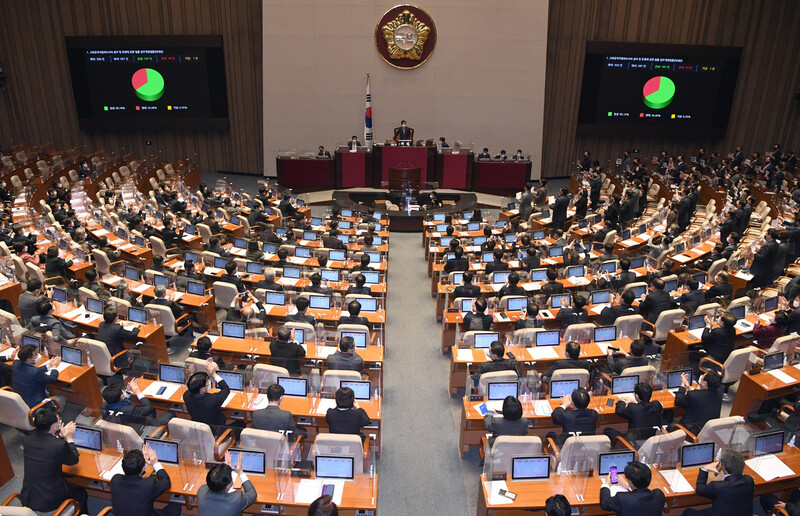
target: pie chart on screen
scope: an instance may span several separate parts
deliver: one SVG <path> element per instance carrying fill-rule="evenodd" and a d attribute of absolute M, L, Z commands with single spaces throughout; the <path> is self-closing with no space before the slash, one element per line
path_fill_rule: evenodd
<path fill-rule="evenodd" d="M 672 101 L 674 97 L 676 89 L 673 81 L 667 77 L 663 76 L 657 76 L 650 79 L 644 84 L 643 91 L 643 100 L 646 106 L 652 109 L 661 109 L 667 107 Z"/>
<path fill-rule="evenodd" d="M 137 97 L 145 101 L 155 101 L 159 99 L 163 96 L 165 89 L 165 84 L 163 76 L 156 70 L 149 68 L 141 68 L 134 73 L 131 79 L 131 82 Z"/>

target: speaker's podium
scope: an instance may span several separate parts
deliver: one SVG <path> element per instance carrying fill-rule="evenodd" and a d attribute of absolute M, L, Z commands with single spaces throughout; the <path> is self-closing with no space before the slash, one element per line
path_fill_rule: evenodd
<path fill-rule="evenodd" d="M 383 182 L 382 186 L 390 191 L 390 194 L 401 196 L 416 196 L 420 191 L 423 186 L 421 179 L 421 168 L 388 168 L 388 181 Z"/>

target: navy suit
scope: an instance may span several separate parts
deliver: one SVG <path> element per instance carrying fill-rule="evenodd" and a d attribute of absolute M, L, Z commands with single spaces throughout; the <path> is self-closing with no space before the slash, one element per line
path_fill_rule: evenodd
<path fill-rule="evenodd" d="M 143 478 L 138 475 L 130 475 L 118 474 L 113 477 L 110 482 L 113 512 L 115 516 L 176 516 L 180 514 L 180 506 L 169 504 L 162 510 L 154 510 L 153 505 L 155 500 L 170 488 L 171 484 L 169 475 L 161 468 L 156 474 L 156 478 L 147 477 Z"/>
<path fill-rule="evenodd" d="M 603 486 L 600 491 L 600 505 L 603 510 L 615 512 L 618 516 L 659 516 L 664 508 L 665 496 L 663 492 L 659 489 L 651 490 L 646 488 L 638 489 L 628 492 L 620 492 L 613 496 L 610 495 L 610 490 L 607 486 Z"/>
<path fill-rule="evenodd" d="M 215 393 L 193 394 L 189 391 L 184 392 L 183 399 L 192 420 L 210 425 L 216 431 L 215 427 L 225 425 L 227 419 L 221 409 L 222 404 L 223 404 L 231 391 L 224 380 L 217 384 L 219 391 Z"/>
<path fill-rule="evenodd" d="M 55 510 L 66 498 L 73 498 L 81 504 L 83 512 L 87 512 L 86 508 L 87 496 L 85 490 L 67 484 L 62 472 L 62 465 L 76 465 L 79 460 L 79 453 L 74 443 L 70 443 L 47 432 L 37 430 L 24 438 L 23 443 L 24 465 L 24 473 L 20 498 L 22 504 L 36 511 L 46 512 Z"/>
<path fill-rule="evenodd" d="M 663 311 L 671 309 L 674 306 L 671 298 L 667 292 L 662 290 L 660 291 L 654 291 L 647 295 L 644 300 L 640 303 L 639 308 L 640 313 L 646 313 L 645 320 L 651 323 L 655 324 L 659 316 Z"/>
<path fill-rule="evenodd" d="M 748 475 L 728 475 L 723 480 L 708 482 L 708 472 L 702 469 L 698 473 L 695 490 L 698 495 L 712 500 L 712 506 L 708 509 L 702 510 L 690 509 L 684 510 L 683 515 L 692 516 L 697 515 L 720 516 L 751 516 L 754 493 L 754 480 Z"/>
<path fill-rule="evenodd" d="M 562 426 L 562 432 L 559 436 L 552 432 L 547 433 L 547 437 L 554 439 L 559 447 L 563 445 L 567 438 L 570 437 L 570 432 L 579 432 L 583 435 L 595 435 L 598 417 L 598 413 L 593 409 L 579 409 L 567 410 L 559 406 L 553 410 L 551 417 L 554 424 Z"/>
<path fill-rule="evenodd" d="M 13 377 L 12 386 L 12 390 L 20 395 L 27 405 L 32 408 L 50 395 L 45 385 L 57 382 L 58 378 L 58 371 L 53 369 L 48 373 L 46 366 L 37 367 L 19 360 L 15 360 L 12 371 Z"/>
<path fill-rule="evenodd" d="M 696 434 L 705 424 L 708 420 L 719 418 L 722 404 L 722 393 L 718 390 L 709 390 L 705 389 L 688 391 L 682 386 L 675 395 L 675 405 L 684 408 L 685 413 L 679 422 L 690 431 Z"/>

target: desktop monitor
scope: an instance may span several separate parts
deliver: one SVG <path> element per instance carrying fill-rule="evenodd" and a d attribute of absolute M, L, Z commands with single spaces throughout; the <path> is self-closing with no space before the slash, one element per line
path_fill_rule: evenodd
<path fill-rule="evenodd" d="M 676 254 L 680 254 L 684 252 L 686 248 L 685 243 L 681 242 L 674 245 L 674 251 Z"/>
<path fill-rule="evenodd" d="M 518 397 L 519 393 L 519 382 L 489 382 L 487 390 L 487 398 L 492 401 L 499 400 L 504 400 L 507 396 Z"/>
<path fill-rule="evenodd" d="M 296 247 L 295 250 L 295 256 L 299 258 L 310 258 L 311 256 L 311 249 L 307 247 Z"/>
<path fill-rule="evenodd" d="M 547 269 L 532 269 L 529 276 L 531 281 L 534 282 L 547 281 Z"/>
<path fill-rule="evenodd" d="M 590 304 L 604 304 L 610 302 L 610 290 L 604 289 L 600 290 L 595 290 L 590 293 Z"/>
<path fill-rule="evenodd" d="M 767 454 L 777 454 L 783 452 L 784 434 L 783 430 L 777 430 L 775 431 L 769 431 L 754 435 L 753 450 L 753 456 L 755 457 Z"/>
<path fill-rule="evenodd" d="M 667 389 L 673 389 L 680 388 L 682 384 L 682 374 L 688 374 L 689 382 L 691 385 L 693 374 L 691 368 L 684 368 L 682 369 L 678 369 L 672 370 L 667 373 Z"/>
<path fill-rule="evenodd" d="M 383 245 L 382 244 L 382 236 L 376 235 L 374 235 L 373 238 L 373 244 L 377 246 Z M 377 226 L 376 224 L 376 229 L 381 230 Z"/>
<path fill-rule="evenodd" d="M 75 250 L 76 256 L 79 261 L 86 261 L 87 257 L 87 253 L 82 248 L 78 247 Z"/>
<path fill-rule="evenodd" d="M 534 230 L 532 233 L 532 240 L 541 240 L 545 239 L 545 231 L 543 230 Z"/>
<path fill-rule="evenodd" d="M 508 299 L 506 310 L 509 311 L 521 311 L 526 309 L 528 300 L 526 297 L 515 297 Z"/>
<path fill-rule="evenodd" d="M 492 274 L 492 284 L 502 284 L 507 281 L 511 271 L 497 271 Z"/>
<path fill-rule="evenodd" d="M 270 254 L 275 254 L 277 251 L 277 245 L 273 243 L 263 243 L 262 247 L 262 251 L 265 253 Z"/>
<path fill-rule="evenodd" d="M 451 244 L 450 243 L 454 237 L 450 236 L 442 236 L 439 242 L 439 246 L 443 247 L 447 247 Z"/>
<path fill-rule="evenodd" d="M 231 338 L 244 339 L 245 337 L 246 324 L 236 322 L 224 321 L 222 322 L 221 335 L 223 337 L 227 337 Z"/>
<path fill-rule="evenodd" d="M 673 280 L 668 280 L 664 282 L 664 292 L 671 292 L 676 290 L 678 285 L 678 280 L 676 279 L 671 279 Z"/>
<path fill-rule="evenodd" d="M 375 264 L 379 264 L 382 260 L 381 253 L 377 251 L 369 251 L 364 253 L 365 254 L 370 257 L 370 263 Z"/>
<path fill-rule="evenodd" d="M 145 247 L 145 242 L 143 237 L 136 235 L 134 237 L 134 245 L 138 247 Z"/>
<path fill-rule="evenodd" d="M 58 287 L 54 287 L 52 291 L 52 298 L 54 301 L 63 302 L 61 303 L 67 302 L 68 296 L 67 290 Z"/>
<path fill-rule="evenodd" d="M 480 229 L 480 222 L 471 222 L 467 224 L 467 231 L 471 231 L 472 232 L 481 230 Z"/>
<path fill-rule="evenodd" d="M 497 220 L 495 224 L 495 228 L 499 229 L 503 229 L 504 228 L 508 225 L 508 221 L 506 220 Z"/>
<path fill-rule="evenodd" d="M 471 219 L 474 213 L 473 211 L 465 211 L 463 212 L 462 213 L 462 220 L 467 220 Z"/>
<path fill-rule="evenodd" d="M 474 349 L 489 349 L 493 341 L 499 341 L 499 333 L 495 332 L 488 332 L 486 333 L 478 333 L 474 334 L 474 343 L 473 345 Z"/>
<path fill-rule="evenodd" d="M 630 259 L 630 268 L 633 269 L 644 267 L 645 263 L 645 257 L 643 256 L 637 256 L 639 257 L 634 257 Z"/>
<path fill-rule="evenodd" d="M 76 425 L 74 433 L 73 440 L 76 447 L 86 449 L 102 452 L 102 433 L 100 429 L 93 428 L 81 425 Z"/>
<path fill-rule="evenodd" d="M 777 351 L 779 352 L 770 353 L 764 356 L 763 372 L 767 372 L 773 370 L 782 368 L 784 363 L 784 351 Z"/>
<path fill-rule="evenodd" d="M 36 346 L 37 351 L 41 353 L 44 348 L 44 339 L 30 335 L 24 334 L 22 336 L 21 345 L 26 346 L 31 345 Z"/>
<path fill-rule="evenodd" d="M 567 267 L 567 277 L 580 277 L 585 276 L 585 267 L 582 265 L 578 265 L 572 266 Z"/>
<path fill-rule="evenodd" d="M 600 268 L 602 272 L 609 273 L 609 274 L 614 273 L 616 272 L 617 268 L 617 263 L 614 261 L 610 261 L 602 263 Z"/>
<path fill-rule="evenodd" d="M 288 232 L 288 229 L 283 227 L 280 227 L 275 230 L 275 232 L 276 234 L 281 237 L 285 237 Z"/>
<path fill-rule="evenodd" d="M 146 309 L 142 309 L 134 307 L 129 307 L 128 310 L 128 316 L 127 314 L 128 321 L 144 324 L 147 324 L 148 313 Z"/>
<path fill-rule="evenodd" d="M 507 210 L 511 210 L 515 209 L 516 203 L 515 201 L 509 201 L 507 205 Z"/>
<path fill-rule="evenodd" d="M 442 222 L 445 220 L 446 214 L 444 213 L 437 213 L 433 214 L 433 221 L 438 222 Z"/>
<path fill-rule="evenodd" d="M 472 242 L 473 246 L 479 246 L 486 242 L 488 237 L 484 236 L 477 236 L 473 238 Z"/>
<path fill-rule="evenodd" d="M 195 264 L 199 262 L 199 254 L 194 252 L 188 251 L 184 253 L 184 260 L 187 261 L 191 261 Z"/>
<path fill-rule="evenodd" d="M 145 438 L 144 440 L 156 454 L 159 462 L 170 464 L 178 464 L 179 460 L 179 455 L 178 451 L 179 447 L 179 443 L 176 441 L 152 438 Z"/>
<path fill-rule="evenodd" d="M 235 465 L 238 464 L 239 458 L 241 456 L 243 472 L 249 474 L 263 475 L 266 473 L 265 452 L 256 450 L 247 450 L 239 448 L 230 448 L 229 451 L 231 459 L 231 464 Z"/>
<path fill-rule="evenodd" d="M 610 467 L 616 467 L 618 472 L 622 473 L 627 465 L 635 460 L 635 451 L 624 451 L 620 452 L 599 453 L 599 460 L 598 475 L 608 475 Z"/>
<path fill-rule="evenodd" d="M 65 345 L 61 345 L 61 357 L 64 362 L 77 366 L 82 366 L 83 362 L 83 350 L 79 348 Z"/>
<path fill-rule="evenodd" d="M 629 229 L 625 229 L 624 231 L 623 229 L 621 236 L 622 240 L 627 240 L 631 238 L 631 230 Z"/>
<path fill-rule="evenodd" d="M 344 250 L 330 250 L 329 253 L 328 257 L 330 261 L 345 261 L 346 257 L 346 251 Z"/>
<path fill-rule="evenodd" d="M 356 400 L 369 400 L 371 392 L 371 385 L 369 381 L 351 381 L 342 380 L 340 383 L 340 388 L 351 388 L 354 392 Z"/>
<path fill-rule="evenodd" d="M 228 263 L 227 259 L 223 257 L 214 257 L 214 261 L 213 264 L 215 268 L 224 269 Z"/>
<path fill-rule="evenodd" d="M 267 291 L 265 295 L 265 303 L 269 305 L 284 306 L 286 303 L 286 296 L 285 292 Z"/>
<path fill-rule="evenodd" d="M 464 312 L 469 312 L 472 308 L 473 303 L 474 305 L 475 300 L 474 298 L 466 298 L 461 300 L 461 311 Z"/>
<path fill-rule="evenodd" d="M 356 299 L 361 305 L 361 312 L 377 312 L 378 308 L 377 298 L 367 297 L 360 297 Z"/>
<path fill-rule="evenodd" d="M 127 280 L 134 281 L 138 281 L 139 279 L 139 271 L 137 268 L 131 267 L 125 267 L 125 273 L 124 271 L 125 279 Z"/>
<path fill-rule="evenodd" d="M 344 234 L 339 234 L 341 235 L 337 235 L 337 239 L 341 242 L 345 244 L 348 244 L 349 242 L 349 236 Z"/>
<path fill-rule="evenodd" d="M 508 233 L 504 235 L 504 239 L 505 243 L 515 243 L 517 240 L 516 234 L 512 233 Z"/>
<path fill-rule="evenodd" d="M 707 281 L 707 274 L 704 272 L 693 273 L 692 277 L 697 280 L 700 285 L 704 285 Z"/>
<path fill-rule="evenodd" d="M 562 257 L 563 255 L 563 246 L 551 246 L 548 251 L 549 253 L 549 257 L 553 258 L 558 257 Z"/>
<path fill-rule="evenodd" d="M 186 380 L 185 375 L 185 367 L 183 366 L 172 365 L 160 363 L 159 366 L 159 381 L 184 384 Z"/>
<path fill-rule="evenodd" d="M 452 284 L 460 284 L 463 280 L 463 272 L 453 272 L 452 275 Z"/>
<path fill-rule="evenodd" d="M 303 378 L 278 377 L 277 384 L 284 388 L 285 394 L 289 396 L 304 397 L 307 395 L 307 379 Z"/>
<path fill-rule="evenodd" d="M 304 344 L 305 330 L 301 328 L 292 328 L 292 334 L 294 338 L 294 341 L 298 343 L 299 344 Z"/>
<path fill-rule="evenodd" d="M 647 290 L 647 286 L 645 285 L 638 285 L 630 287 L 629 286 L 629 290 L 631 290 L 636 298 L 640 298 L 645 294 Z"/>
<path fill-rule="evenodd" d="M 647 230 L 647 225 L 645 222 L 644 224 L 640 224 L 638 227 L 638 233 L 641 234 L 646 232 Z"/>
<path fill-rule="evenodd" d="M 186 293 L 194 295 L 201 296 L 205 295 L 205 287 L 203 283 L 194 281 L 188 281 L 186 287 Z"/>
<path fill-rule="evenodd" d="M 447 231 L 448 224 L 446 223 L 439 223 L 441 224 L 436 224 L 436 232 L 443 233 Z"/>
<path fill-rule="evenodd" d="M 195 235 L 196 231 L 195 227 L 194 226 L 189 224 L 190 225 L 186 225 L 184 228 L 185 233 L 189 235 Z"/>
<path fill-rule="evenodd" d="M 312 241 L 316 241 L 318 236 L 318 233 L 314 231 L 308 231 L 308 230 L 303 232 L 303 240 Z"/>
<path fill-rule="evenodd" d="M 579 387 L 579 380 L 576 379 L 572 380 L 551 380 L 550 385 L 550 399 L 559 399 L 567 395 L 571 395 L 573 391 Z"/>
<path fill-rule="evenodd" d="M 536 480 L 545 480 L 549 478 L 550 470 L 550 459 L 549 455 L 538 455 L 540 456 L 512 457 L 512 471 L 511 480 L 517 481 Z"/>
<path fill-rule="evenodd" d="M 737 260 L 737 269 L 744 269 L 746 266 L 747 258 L 741 258 Z"/>
<path fill-rule="evenodd" d="M 235 238 L 234 241 L 234 247 L 241 249 L 246 249 L 248 245 L 248 243 L 247 239 L 243 238 Z"/>
<path fill-rule="evenodd" d="M 557 330 L 550 330 L 546 331 L 539 331 L 535 333 L 535 346 L 558 346 L 560 342 L 560 332 Z"/>
<path fill-rule="evenodd" d="M 347 230 L 351 229 L 352 226 L 351 221 L 340 220 L 338 225 L 339 229 Z M 345 235 L 338 235 L 341 236 L 347 236 Z"/>
<path fill-rule="evenodd" d="M 153 275 L 154 286 L 164 286 L 165 288 L 169 288 L 171 281 L 170 277 L 165 275 L 158 274 Z"/>
<path fill-rule="evenodd" d="M 443 263 L 446 263 L 447 260 L 453 259 L 455 258 L 455 254 L 451 252 L 447 252 L 449 253 L 444 254 L 443 259 Z"/>
<path fill-rule="evenodd" d="M 309 296 L 309 308 L 313 309 L 326 310 L 330 309 L 331 305 L 331 297 L 327 296 Z"/>
<path fill-rule="evenodd" d="M 380 280 L 380 273 L 377 271 L 361 271 L 361 273 L 365 278 L 365 284 L 378 284 Z"/>
<path fill-rule="evenodd" d="M 490 263 L 494 260 L 494 256 L 493 252 L 483 252 L 482 255 L 482 260 L 481 258 L 482 263 Z"/>
<path fill-rule="evenodd" d="M 728 311 L 737 319 L 737 321 L 745 318 L 746 310 L 746 306 L 744 305 L 739 305 L 729 309 Z"/>
<path fill-rule="evenodd" d="M 604 327 L 594 327 L 594 333 L 593 337 L 594 342 L 612 342 L 616 340 L 617 336 L 617 326 L 606 326 Z"/>
<path fill-rule="evenodd" d="M 283 266 L 283 277 L 297 279 L 301 278 L 301 271 L 300 267 L 290 266 Z"/>
<path fill-rule="evenodd" d="M 252 262 L 247 262 L 246 265 L 246 273 L 251 274 L 259 275 L 263 273 L 263 268 L 260 263 Z"/>
<path fill-rule="evenodd" d="M 339 282 L 340 278 L 340 271 L 337 269 L 322 269 L 320 272 L 323 281 L 334 282 Z"/>
<path fill-rule="evenodd" d="M 583 219 L 579 221 L 578 224 L 579 229 L 583 229 L 587 227 L 588 225 L 588 220 L 584 219 Z"/>
<path fill-rule="evenodd" d="M 542 219 L 549 219 L 551 215 L 550 210 L 544 209 L 546 210 L 543 210 L 541 215 Z"/>
<path fill-rule="evenodd" d="M 636 384 L 639 383 L 639 375 L 627 375 L 625 376 L 616 376 L 612 377 L 612 395 L 617 395 L 622 394 L 633 393 Z"/>
<path fill-rule="evenodd" d="M 350 456 L 331 456 L 317 455 L 315 458 L 315 478 L 322 478 L 345 479 L 350 480 L 354 478 L 354 457 Z"/>
<path fill-rule="evenodd" d="M 551 308 L 569 308 L 571 304 L 571 294 L 555 294 L 551 296 L 550 301 Z"/>
<path fill-rule="evenodd" d="M 311 219 L 310 224 L 313 226 L 321 226 L 323 223 L 323 219 L 320 217 L 311 217 Z"/>
<path fill-rule="evenodd" d="M 778 300 L 779 300 L 778 296 L 769 297 L 764 299 L 763 304 L 763 311 L 768 312 L 776 310 L 778 306 Z"/>
<path fill-rule="evenodd" d="M 714 462 L 715 452 L 715 442 L 710 442 L 694 444 L 686 444 L 681 447 L 681 468 L 701 466 Z"/>
<path fill-rule="evenodd" d="M 225 381 L 225 382 L 232 391 L 244 391 L 245 378 L 243 372 L 235 372 L 223 371 L 219 370 L 217 374 L 219 375 L 221 379 Z"/>
<path fill-rule="evenodd" d="M 341 337 L 349 337 L 353 338 L 355 347 L 358 348 L 366 348 L 368 343 L 367 332 L 359 331 L 341 331 Z"/>
<path fill-rule="evenodd" d="M 125 229 L 123 228 L 118 228 L 117 232 L 117 236 L 119 239 L 126 240 L 127 238 L 127 233 Z"/>
<path fill-rule="evenodd" d="M 238 216 L 231 216 L 230 219 L 230 223 L 233 225 L 240 225 L 240 221 Z"/>

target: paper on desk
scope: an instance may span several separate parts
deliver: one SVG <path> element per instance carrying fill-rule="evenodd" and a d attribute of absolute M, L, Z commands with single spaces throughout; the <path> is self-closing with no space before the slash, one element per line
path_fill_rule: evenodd
<path fill-rule="evenodd" d="M 589 310 L 594 314 L 599 316 L 604 308 L 611 306 L 608 304 L 599 304 L 594 306 Z"/>
<path fill-rule="evenodd" d="M 135 286 L 130 289 L 138 293 L 142 293 L 146 291 L 149 287 L 149 285 L 147 284 L 142 284 Z"/>
<path fill-rule="evenodd" d="M 554 346 L 543 346 L 537 347 L 528 348 L 528 352 L 529 352 L 533 360 L 553 359 L 557 359 L 559 356 Z"/>
<path fill-rule="evenodd" d="M 14 349 L 13 347 L 9 347 L 1 352 L 0 353 L 0 360 L 5 361 L 9 360 L 12 353 L 13 353 Z"/>
<path fill-rule="evenodd" d="M 609 346 L 614 346 L 612 345 L 616 343 L 612 341 L 613 342 L 597 342 L 595 343 L 598 347 L 601 353 L 603 354 L 607 354 Z"/>
<path fill-rule="evenodd" d="M 264 409 L 268 404 L 268 400 L 265 394 L 258 394 L 256 398 L 252 401 L 252 409 L 257 410 Z"/>
<path fill-rule="evenodd" d="M 548 265 L 552 265 L 556 264 L 556 261 L 552 259 L 548 258 L 544 258 L 546 259 L 542 259 L 541 262 Z"/>
<path fill-rule="evenodd" d="M 122 461 L 120 458 L 111 469 L 102 473 L 101 476 L 104 479 L 110 481 L 115 475 L 120 474 L 124 474 L 122 467 Z"/>
<path fill-rule="evenodd" d="M 548 400 L 536 400 L 534 403 L 534 411 L 536 415 L 541 416 L 550 416 L 552 413 L 552 408 Z"/>
<path fill-rule="evenodd" d="M 673 260 L 680 262 L 684 262 L 689 260 L 691 259 L 690 257 L 683 254 L 678 254 L 673 256 L 672 255 Z"/>
<path fill-rule="evenodd" d="M 100 314 L 91 312 L 87 314 L 86 314 L 82 317 L 80 319 L 76 320 L 76 322 L 80 322 L 88 324 L 93 322 L 99 319 L 104 315 Z M 89 317 L 84 316 L 89 314 Z"/>
<path fill-rule="evenodd" d="M 457 349 L 457 361 L 462 362 L 473 362 L 474 360 L 473 349 Z"/>
<path fill-rule="evenodd" d="M 746 273 L 740 271 L 734 276 L 737 278 L 742 279 L 746 281 L 750 281 L 754 276 L 752 274 Z"/>
<path fill-rule="evenodd" d="M 124 279 L 117 275 L 110 275 L 112 276 L 107 276 L 103 278 L 103 281 L 110 283 L 115 284 Z"/>
<path fill-rule="evenodd" d="M 745 463 L 754 471 L 766 481 L 770 481 L 774 479 L 794 475 L 793 470 L 788 467 L 781 459 L 774 455 L 770 454 L 748 459 Z"/>
<path fill-rule="evenodd" d="M 285 286 L 296 286 L 297 284 L 300 280 L 299 278 L 291 278 L 281 277 L 277 282 L 282 285 Z"/>
<path fill-rule="evenodd" d="M 606 483 L 603 483 L 602 487 L 608 488 L 610 490 L 611 496 L 615 496 L 617 494 L 621 492 L 629 492 L 626 488 L 619 484 L 614 484 L 610 485 Z"/>
<path fill-rule="evenodd" d="M 84 306 L 79 306 L 79 307 L 68 312 L 64 314 L 63 313 L 63 317 L 70 319 L 72 319 L 76 317 L 81 316 L 85 314 L 86 310 Z"/>
<path fill-rule="evenodd" d="M 491 400 L 484 403 L 486 408 L 490 411 L 497 413 L 501 412 L 503 407 L 504 400 Z"/>
<path fill-rule="evenodd" d="M 337 350 L 337 346 L 326 346 L 318 345 L 316 348 L 316 353 L 319 358 L 326 358 L 332 354 Z"/>
<path fill-rule="evenodd" d="M 139 328 L 139 325 L 136 323 L 132 323 L 128 322 L 123 324 L 123 329 L 127 331 L 132 331 L 135 329 Z"/>
<path fill-rule="evenodd" d="M 74 365 L 67 362 L 62 361 L 55 369 L 60 373 L 61 372 L 72 365 Z"/>
<path fill-rule="evenodd" d="M 150 397 L 165 399 L 168 399 L 179 389 L 180 385 L 176 383 L 162 382 L 157 381 L 152 383 L 143 391 L 143 395 Z M 160 395 L 157 394 L 158 391 L 162 386 L 166 388 L 164 392 Z"/>
<path fill-rule="evenodd" d="M 662 475 L 669 485 L 670 490 L 674 493 L 683 493 L 694 492 L 693 488 L 682 474 L 680 470 L 674 469 L 670 469 L 666 470 L 659 470 Z"/>
<path fill-rule="evenodd" d="M 505 480 L 501 480 L 497 481 L 488 481 L 487 489 L 489 493 L 488 505 L 494 505 L 513 504 L 512 500 L 499 494 L 500 489 L 508 491 L 508 487 Z"/>
<path fill-rule="evenodd" d="M 294 495 L 294 499 L 295 503 L 306 504 L 310 504 L 320 496 L 322 485 L 322 479 L 301 479 Z"/>
<path fill-rule="evenodd" d="M 129 243 L 119 246 L 119 249 L 125 251 L 129 250 L 136 247 L 135 245 L 131 243 Z"/>
<path fill-rule="evenodd" d="M 639 244 L 640 243 L 636 240 L 632 239 L 628 239 L 621 242 L 621 245 L 628 246 L 626 247 L 635 246 Z"/>
<path fill-rule="evenodd" d="M 218 335 L 206 335 L 210 340 L 212 344 L 214 343 L 218 340 L 220 336 Z"/>
<path fill-rule="evenodd" d="M 214 267 L 205 267 L 203 270 L 203 274 L 208 275 L 215 275 L 222 271 L 222 269 Z"/>
<path fill-rule="evenodd" d="M 771 375 L 777 379 L 785 383 L 795 383 L 795 379 L 786 373 L 779 369 L 778 369 L 767 372 Z"/>
<path fill-rule="evenodd" d="M 695 337 L 699 340 L 702 338 L 702 335 L 705 329 L 705 327 L 701 328 L 698 328 L 691 330 L 688 331 L 689 334 Z"/>
<path fill-rule="evenodd" d="M 745 332 L 749 331 L 753 329 L 754 325 L 748 321 L 743 320 L 739 320 L 735 325 L 735 328 Z"/>
<path fill-rule="evenodd" d="M 325 415 L 330 408 L 336 408 L 336 403 L 335 399 L 325 398 L 320 398 L 314 413 L 321 415 Z"/>
<path fill-rule="evenodd" d="M 586 278 L 581 276 L 579 277 L 572 277 L 571 276 L 570 281 L 573 285 L 578 286 L 588 285 L 591 282 Z"/>

